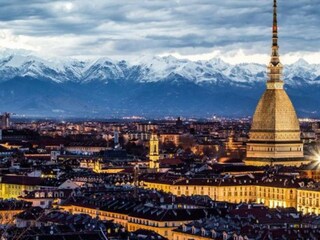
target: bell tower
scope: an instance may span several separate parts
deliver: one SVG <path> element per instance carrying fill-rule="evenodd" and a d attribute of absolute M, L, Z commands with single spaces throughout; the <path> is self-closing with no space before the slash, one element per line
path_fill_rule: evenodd
<path fill-rule="evenodd" d="M 159 141 L 158 136 L 155 130 L 153 130 L 150 138 L 149 145 L 149 169 L 153 171 L 158 172 L 159 170 L 159 161 L 160 157 L 159 152 Z"/>

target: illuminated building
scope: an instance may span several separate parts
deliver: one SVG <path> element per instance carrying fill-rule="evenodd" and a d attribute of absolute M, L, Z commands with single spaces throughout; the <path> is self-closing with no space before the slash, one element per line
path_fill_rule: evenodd
<path fill-rule="evenodd" d="M 236 140 L 233 133 L 231 133 L 231 134 L 228 138 L 228 140 L 224 143 L 224 147 L 225 155 L 227 156 L 223 156 L 219 158 L 219 162 L 223 163 L 231 161 L 239 161 L 244 158 L 246 151 L 246 147 L 244 143 L 244 142 Z"/>
<path fill-rule="evenodd" d="M 37 177 L 33 177 L 15 176 L 3 176 L 1 177 L 0 178 L 0 198 L 6 199 L 11 198 L 18 198 L 23 192 L 24 191 L 32 191 L 38 189 L 42 182 L 42 179 Z"/>
<path fill-rule="evenodd" d="M 7 142 L 5 143 L 0 144 L 0 146 L 1 146 L 9 150 L 18 149 L 20 149 L 22 146 L 22 144 L 18 144 L 12 143 L 12 144 Z"/>
<path fill-rule="evenodd" d="M 153 171 L 158 172 L 159 170 L 159 161 L 160 157 L 159 152 L 159 140 L 157 134 L 154 132 L 153 132 L 150 138 L 149 145 L 149 169 Z"/>
<path fill-rule="evenodd" d="M 222 177 L 213 179 L 198 179 L 170 178 L 168 175 L 162 178 L 144 179 L 142 183 L 147 189 L 154 189 L 179 196 L 208 195 L 212 200 L 233 203 L 261 203 L 270 208 L 283 207 L 292 207 L 296 208 L 298 199 L 297 192 L 301 185 L 307 185 L 308 182 L 313 182 L 310 180 L 297 180 L 291 177 L 283 176 L 277 176 L 270 178 L 255 178 L 249 175 L 244 176 L 235 176 L 227 178 Z"/>
<path fill-rule="evenodd" d="M 82 153 L 91 154 L 98 153 L 102 151 L 105 151 L 109 149 L 106 143 L 102 142 L 101 143 L 91 142 L 84 143 L 82 142 L 72 142 L 63 148 L 65 149 L 63 150 L 73 153 Z"/>
<path fill-rule="evenodd" d="M 34 177 L 15 175 L 3 175 L 5 176 L 0 176 L 0 198 L 6 199 L 13 198 L 17 198 L 22 195 L 26 191 L 30 192 L 31 191 L 37 190 L 43 188 L 55 188 L 51 185 L 55 182 L 50 180 L 38 177 Z"/>
<path fill-rule="evenodd" d="M 177 146 L 179 145 L 181 141 L 180 140 L 180 134 L 176 133 L 161 133 L 160 136 L 160 142 L 162 143 L 166 143 L 171 142 L 175 145 Z"/>
<path fill-rule="evenodd" d="M 224 201 L 232 203 L 250 202 L 254 202 L 256 198 L 255 186 L 253 181 L 246 177 L 237 179 L 236 178 L 230 179 L 192 179 L 180 181 L 173 186 L 169 191 L 174 192 L 179 196 L 186 195 L 184 196 L 201 195 L 207 195 L 212 199 L 216 201 Z"/>
<path fill-rule="evenodd" d="M 271 208 L 282 207 L 287 208 L 291 207 L 296 208 L 297 204 L 297 187 L 299 186 L 294 186 L 291 184 L 286 185 L 285 181 L 287 181 L 288 180 L 284 180 L 280 182 L 280 179 L 277 181 L 270 182 L 266 184 L 260 184 L 256 188 L 257 199 L 256 200 L 257 203 L 261 203 Z"/>
<path fill-rule="evenodd" d="M 92 169 L 92 170 L 97 168 L 98 169 L 100 168 L 98 167 L 97 166 L 98 162 L 101 161 L 101 160 L 97 158 L 97 159 L 92 158 L 88 159 L 89 158 L 82 158 L 84 159 L 79 159 L 81 169 L 82 168 Z"/>
<path fill-rule="evenodd" d="M 316 182 L 320 182 L 320 173 L 319 160 L 317 161 L 311 163 L 311 164 L 303 166 L 300 171 L 300 177 L 303 178 L 308 178 L 314 180 Z M 316 156 L 317 158 L 317 153 Z"/>
<path fill-rule="evenodd" d="M 64 200 L 74 195 L 74 189 L 43 189 L 41 190 L 37 190 L 26 193 L 25 196 L 18 197 L 20 198 L 18 199 L 31 203 L 33 207 L 50 208 L 52 207 L 52 204 L 59 200 L 59 201 Z"/>
<path fill-rule="evenodd" d="M 132 160 L 131 159 L 130 157 L 126 157 L 127 155 L 125 151 L 119 150 L 111 150 L 105 152 L 103 157 L 92 156 L 89 158 L 81 156 L 79 156 L 80 166 L 82 168 L 87 169 L 91 169 L 93 172 L 98 173 L 118 173 L 123 171 L 127 169 L 132 169 L 132 165 L 128 163 Z"/>
<path fill-rule="evenodd" d="M 152 131 L 156 129 L 158 129 L 158 125 L 157 124 L 145 123 L 139 123 L 137 126 L 137 130 L 140 132 L 147 132 Z"/>
<path fill-rule="evenodd" d="M 125 227 L 128 231 L 133 232 L 139 229 L 151 230 L 171 240 L 173 240 L 173 235 L 172 231 L 182 224 L 185 224 L 195 220 L 203 218 L 210 214 L 216 214 L 218 210 L 191 205 L 188 207 L 186 206 L 182 207 L 177 207 L 173 204 L 168 205 L 164 204 L 160 206 L 145 205 L 133 200 L 128 200 L 124 201 L 123 199 L 112 198 L 110 199 L 104 199 L 104 202 L 93 199 L 85 202 L 80 200 L 70 201 L 69 203 L 61 205 L 60 208 L 73 214 L 79 214 L 84 213 L 89 215 L 94 218 L 98 216 L 100 220 L 111 220 L 115 223 L 120 224 Z"/>
<path fill-rule="evenodd" d="M 320 215 L 320 189 L 318 188 L 310 188 L 304 187 L 297 190 L 297 210 L 299 211 L 301 211 L 305 214 L 313 213 L 318 215 L 319 213 Z"/>
<path fill-rule="evenodd" d="M 303 178 L 308 178 L 312 179 L 317 182 L 320 182 L 320 169 L 305 169 L 300 172 L 300 176 Z"/>
<path fill-rule="evenodd" d="M 205 195 L 216 201 L 223 201 L 232 203 L 251 202 L 255 202 L 256 198 L 256 184 L 254 180 L 246 176 L 242 177 L 225 179 L 224 178 L 214 179 L 170 179 L 170 178 L 159 180 L 158 179 L 148 180 L 144 179 L 143 183 L 146 189 L 155 189 L 159 191 L 163 191 L 169 193 L 179 196 Z"/>
<path fill-rule="evenodd" d="M 247 155 L 245 161 L 246 165 L 291 165 L 298 166 L 305 163 L 303 151 L 303 144 L 300 137 L 300 128 L 298 119 L 294 108 L 287 94 L 284 89 L 284 83 L 282 79 L 282 74 L 283 68 L 279 58 L 277 11 L 277 1 L 274 0 L 273 29 L 271 60 L 268 67 L 269 79 L 267 82 L 267 88 L 260 100 L 258 104 L 254 115 L 250 132 L 250 138 L 247 144 Z"/>
<path fill-rule="evenodd" d="M 100 158 L 96 158 L 92 157 L 93 158 L 86 158 L 80 159 L 80 167 L 83 168 L 90 169 L 94 172 L 97 173 L 116 173 L 121 172 L 126 169 L 131 168 L 131 166 L 127 164 L 121 164 L 123 163 L 117 164 L 117 162 L 115 161 L 104 161 Z"/>
<path fill-rule="evenodd" d="M 100 161 L 96 161 L 94 166 L 93 171 L 96 173 L 106 173 L 110 174 L 117 173 L 121 172 L 130 167 L 123 165 L 118 165 L 120 166 L 114 165 L 110 162 L 111 163 L 104 163 Z"/>
<path fill-rule="evenodd" d="M 14 223 L 14 216 L 22 212 L 31 206 L 31 203 L 29 202 L 13 200 L 1 200 L 0 203 L 0 224 L 6 224 L 13 225 Z"/>

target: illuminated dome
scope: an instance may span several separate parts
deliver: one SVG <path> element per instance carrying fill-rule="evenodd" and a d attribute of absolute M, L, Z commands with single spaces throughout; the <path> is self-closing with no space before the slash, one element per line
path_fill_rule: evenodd
<path fill-rule="evenodd" d="M 261 98 L 257 106 L 253 119 L 250 135 L 250 140 L 271 141 L 300 141 L 300 131 L 299 122 L 294 108 L 286 92 L 282 89 L 267 89 Z"/>

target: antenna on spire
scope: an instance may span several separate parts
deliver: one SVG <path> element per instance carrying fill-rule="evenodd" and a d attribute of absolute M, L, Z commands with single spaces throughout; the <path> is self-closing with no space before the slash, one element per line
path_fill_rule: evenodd
<path fill-rule="evenodd" d="M 274 0 L 273 11 L 273 46 L 278 46 L 278 30 L 277 13 L 277 0 Z"/>
<path fill-rule="evenodd" d="M 268 88 L 273 89 L 282 89 L 283 87 L 283 81 L 281 80 L 282 70 L 283 68 L 280 62 L 279 52 L 278 37 L 278 30 L 277 9 L 277 0 L 272 0 L 274 1 L 273 6 L 273 16 L 272 37 L 272 50 L 271 59 L 270 63 L 268 67 L 269 71 L 269 79 L 267 85 Z M 276 85 L 273 83 L 277 83 Z"/>
<path fill-rule="evenodd" d="M 272 36 L 272 48 L 271 63 L 273 66 L 277 66 L 280 62 L 279 57 L 278 34 L 278 29 L 277 12 L 277 0 L 274 0 L 273 9 L 273 19 Z"/>

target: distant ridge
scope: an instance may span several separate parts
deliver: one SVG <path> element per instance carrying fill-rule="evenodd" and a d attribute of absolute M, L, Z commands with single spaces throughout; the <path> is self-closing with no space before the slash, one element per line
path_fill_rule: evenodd
<path fill-rule="evenodd" d="M 255 64 L 243 64 L 233 65 L 226 63 L 220 59 L 214 59 L 207 61 L 193 61 L 177 59 L 171 56 L 165 57 L 144 57 L 132 62 L 124 61 L 117 61 L 107 58 L 102 58 L 88 61 L 74 60 L 47 60 L 27 54 L 12 53 L 0 55 L 0 111 L 7 111 L 30 115 L 43 116 L 102 117 L 118 117 L 131 115 L 154 116 L 176 115 L 195 116 L 210 116 L 214 114 L 226 116 L 240 116 L 251 115 L 262 91 L 267 78 L 265 65 Z M 294 64 L 285 66 L 284 76 L 287 90 L 295 105 L 299 116 L 319 116 L 320 65 L 310 64 L 301 59 Z"/>

